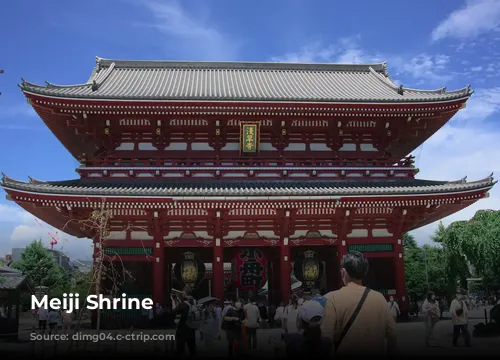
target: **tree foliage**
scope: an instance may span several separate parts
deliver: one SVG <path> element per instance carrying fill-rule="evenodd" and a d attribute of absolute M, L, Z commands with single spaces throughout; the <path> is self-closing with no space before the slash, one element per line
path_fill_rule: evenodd
<path fill-rule="evenodd" d="M 47 251 L 44 247 L 41 240 L 34 241 L 26 247 L 21 255 L 21 260 L 13 263 L 13 267 L 23 272 L 23 274 L 28 275 L 36 286 L 46 286 L 50 288 L 55 286 L 64 284 L 67 280 L 65 272 L 58 264 L 53 254 Z"/>
<path fill-rule="evenodd" d="M 433 291 L 437 294 L 443 297 L 449 297 L 452 290 L 445 271 L 446 267 L 446 253 L 443 248 L 437 246 L 425 245 L 420 247 L 412 235 L 408 234 L 404 234 L 403 239 L 403 245 L 405 253 L 405 265 L 406 287 L 407 293 L 411 301 L 418 301 L 424 299 L 426 295 L 429 291 Z"/>
<path fill-rule="evenodd" d="M 500 211 L 486 210 L 480 210 L 468 221 L 463 221 L 455 222 L 446 228 L 441 230 L 435 237 L 439 240 L 448 253 L 448 262 L 447 275 L 454 277 L 464 285 L 467 277 L 473 275 L 483 278 L 483 283 L 487 290 L 494 291 L 499 289 L 500 275 Z"/>

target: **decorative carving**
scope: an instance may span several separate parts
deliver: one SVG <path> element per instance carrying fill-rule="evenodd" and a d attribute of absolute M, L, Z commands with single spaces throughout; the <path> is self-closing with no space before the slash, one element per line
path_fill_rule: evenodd
<path fill-rule="evenodd" d="M 318 231 L 308 231 L 305 237 L 308 238 L 322 238 L 322 236 L 320 232 Z"/>
<path fill-rule="evenodd" d="M 203 240 L 197 239 L 197 243 L 198 242 L 202 243 L 204 247 L 206 247 L 212 244 L 212 241 L 208 240 Z"/>
<path fill-rule="evenodd" d="M 300 238 L 298 239 L 294 239 L 290 241 L 295 245 L 298 245 L 303 242 L 307 240 L 306 238 Z"/>
<path fill-rule="evenodd" d="M 240 240 L 227 240 L 223 242 L 229 247 L 235 246 L 236 244 L 240 242 Z"/>
<path fill-rule="evenodd" d="M 269 244 L 271 245 L 269 246 L 274 246 L 278 244 L 279 242 L 279 240 L 268 239 L 264 239 L 265 242 Z"/>
<path fill-rule="evenodd" d="M 257 233 L 259 232 L 246 232 L 243 237 L 243 239 L 259 239 L 260 237 L 261 236 Z"/>
<path fill-rule="evenodd" d="M 190 239 L 195 240 L 196 238 L 196 237 L 195 233 L 191 232 L 183 232 L 180 236 L 179 238 L 183 240 L 186 239 Z"/>
<path fill-rule="evenodd" d="M 164 242 L 165 246 L 171 247 L 175 244 L 181 241 L 179 240 L 165 240 Z"/>

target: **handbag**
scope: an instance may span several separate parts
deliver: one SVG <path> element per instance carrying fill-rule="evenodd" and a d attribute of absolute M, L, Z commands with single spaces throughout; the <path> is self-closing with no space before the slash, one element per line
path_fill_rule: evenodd
<path fill-rule="evenodd" d="M 348 322 L 343 329 L 343 330 L 339 338 L 334 344 L 334 352 L 338 352 L 337 351 L 344 338 L 352 325 L 356 319 L 365 301 L 370 290 L 369 288 L 365 288 L 365 290 L 356 308 Z"/>

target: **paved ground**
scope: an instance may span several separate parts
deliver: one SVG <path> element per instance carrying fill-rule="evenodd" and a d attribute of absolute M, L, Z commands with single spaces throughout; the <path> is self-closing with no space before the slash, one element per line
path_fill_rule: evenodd
<path fill-rule="evenodd" d="M 134 341 L 126 340 L 109 340 L 119 335 L 131 334 L 131 331 L 113 331 L 100 335 L 108 339 L 97 342 L 89 340 L 72 341 L 66 340 L 55 341 L 51 340 L 42 340 L 30 341 L 30 333 L 34 323 L 32 319 L 22 321 L 21 343 L 0 342 L 0 349 L 6 351 L 13 351 L 26 354 L 47 357 L 66 354 L 70 348 L 79 352 L 88 351 L 111 354 L 117 352 L 129 354 L 161 354 L 172 349 L 174 341 L 143 341 L 145 335 L 174 335 L 174 330 L 155 331 L 151 330 L 137 330 L 132 333 L 138 338 Z M 470 356 L 475 355 L 493 354 L 500 355 L 500 338 L 472 338 L 472 348 L 465 348 L 461 339 L 461 346 L 457 348 L 451 347 L 451 338 L 452 326 L 450 320 L 443 320 L 436 325 L 435 340 L 440 343 L 440 347 L 424 348 L 424 326 L 422 322 L 399 323 L 398 327 L 400 339 L 400 351 L 405 354 Z M 281 330 L 258 330 L 259 355 L 272 354 L 278 349 L 282 353 L 283 346 L 280 341 Z M 216 354 L 223 355 L 227 352 L 227 342 L 223 333 L 221 339 L 215 341 Z M 479 317 L 483 314 L 479 313 L 474 316 L 480 319 L 471 320 L 470 328 L 471 334 L 474 325 L 485 320 Z M 206 355 L 204 345 L 198 334 L 197 343 L 200 354 Z M 89 330 L 83 330 L 82 334 L 97 336 L 96 332 Z"/>

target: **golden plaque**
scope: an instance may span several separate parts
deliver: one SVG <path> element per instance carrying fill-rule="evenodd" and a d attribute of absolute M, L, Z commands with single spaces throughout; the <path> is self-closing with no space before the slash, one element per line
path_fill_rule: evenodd
<path fill-rule="evenodd" d="M 260 134 L 260 122 L 245 122 L 241 121 L 240 124 L 240 153 L 245 153 L 250 154 L 259 152 Z"/>

